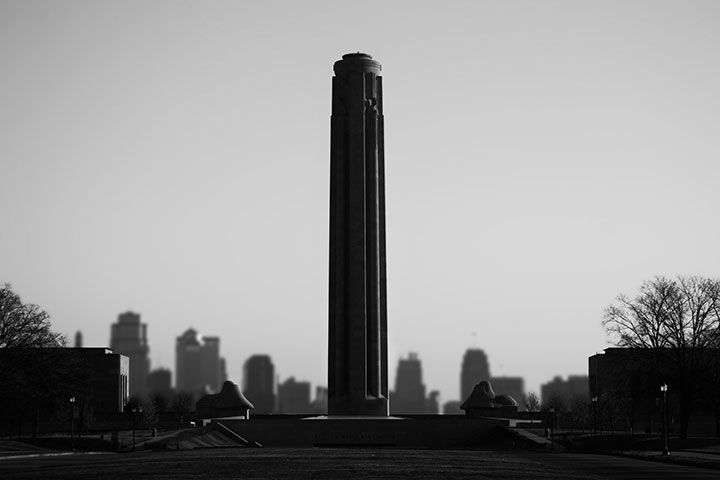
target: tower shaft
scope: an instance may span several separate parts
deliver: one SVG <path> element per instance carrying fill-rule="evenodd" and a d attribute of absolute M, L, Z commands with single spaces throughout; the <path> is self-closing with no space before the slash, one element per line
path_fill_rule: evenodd
<path fill-rule="evenodd" d="M 381 65 L 368 54 L 347 54 L 334 65 L 331 128 L 331 183 L 330 208 L 328 414 L 333 415 L 355 415 L 388 416 L 385 224 L 384 162 Z"/>

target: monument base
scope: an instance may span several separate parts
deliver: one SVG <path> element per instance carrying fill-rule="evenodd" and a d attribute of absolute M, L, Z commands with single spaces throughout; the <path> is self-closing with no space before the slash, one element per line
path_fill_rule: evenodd
<path fill-rule="evenodd" d="M 389 415 L 389 406 L 388 399 L 382 395 L 378 397 L 366 395 L 359 398 L 353 398 L 348 395 L 328 397 L 328 416 L 352 416 L 375 417 L 385 417 Z M 353 373 L 361 378 L 364 374 L 364 370 Z"/>
<path fill-rule="evenodd" d="M 284 415 L 253 416 L 248 420 L 217 420 L 212 423 L 218 423 L 251 442 L 256 442 L 266 447 L 389 447 L 412 448 L 458 448 L 495 446 L 502 440 L 508 437 L 507 433 L 508 421 L 501 419 L 466 418 L 459 415 L 419 415 L 404 417 L 307 417 Z"/>

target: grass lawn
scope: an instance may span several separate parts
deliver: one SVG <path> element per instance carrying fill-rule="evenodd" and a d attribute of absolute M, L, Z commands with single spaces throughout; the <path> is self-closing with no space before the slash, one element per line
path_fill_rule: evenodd
<path fill-rule="evenodd" d="M 357 449 L 257 449 L 233 448 L 179 451 L 63 455 L 51 457 L 18 458 L 14 460 L 0 460 L 0 477 L 6 479 L 37 478 L 58 479 L 103 478 L 111 479 L 158 478 L 188 479 L 193 478 L 233 479 L 237 478 L 258 479 L 291 478 L 331 479 L 344 478 L 405 478 L 414 479 L 437 478 L 471 479 L 589 479 L 594 477 L 553 467 L 546 464 L 499 452 L 451 450 Z"/>

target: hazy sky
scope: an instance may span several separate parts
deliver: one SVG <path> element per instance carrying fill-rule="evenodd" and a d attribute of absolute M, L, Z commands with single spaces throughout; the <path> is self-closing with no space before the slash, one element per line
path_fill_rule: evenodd
<path fill-rule="evenodd" d="M 443 402 L 459 397 L 460 362 L 466 347 L 485 349 L 493 375 L 523 376 L 530 391 L 557 375 L 587 374 L 587 357 L 608 346 L 601 324 L 603 310 L 620 293 L 634 293 L 642 282 L 658 275 L 717 275 L 720 270 L 720 1 L 362 1 L 0 1 L 0 282 L 9 282 L 25 301 L 39 304 L 51 314 L 54 328 L 70 337 L 82 329 L 86 346 L 106 346 L 117 315 L 131 308 L 147 323 L 153 367 L 174 367 L 174 339 L 191 326 L 208 335 L 218 335 L 232 381 L 241 382 L 243 362 L 254 353 L 271 353 L 281 381 L 290 376 L 326 385 L 329 182 L 329 130 L 332 66 L 345 52 L 366 51 L 383 64 L 386 151 L 388 308 L 391 383 L 399 356 L 418 351 L 428 389 L 441 389 Z"/>

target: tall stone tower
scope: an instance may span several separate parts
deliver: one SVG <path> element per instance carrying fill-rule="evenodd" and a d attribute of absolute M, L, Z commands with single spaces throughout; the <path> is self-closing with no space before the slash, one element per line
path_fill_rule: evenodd
<path fill-rule="evenodd" d="M 368 54 L 356 53 L 346 55 L 334 64 L 332 97 L 331 139 L 329 306 L 328 415 L 388 416 L 389 411 L 388 399 L 387 356 L 386 283 L 384 159 L 381 65 Z"/>

